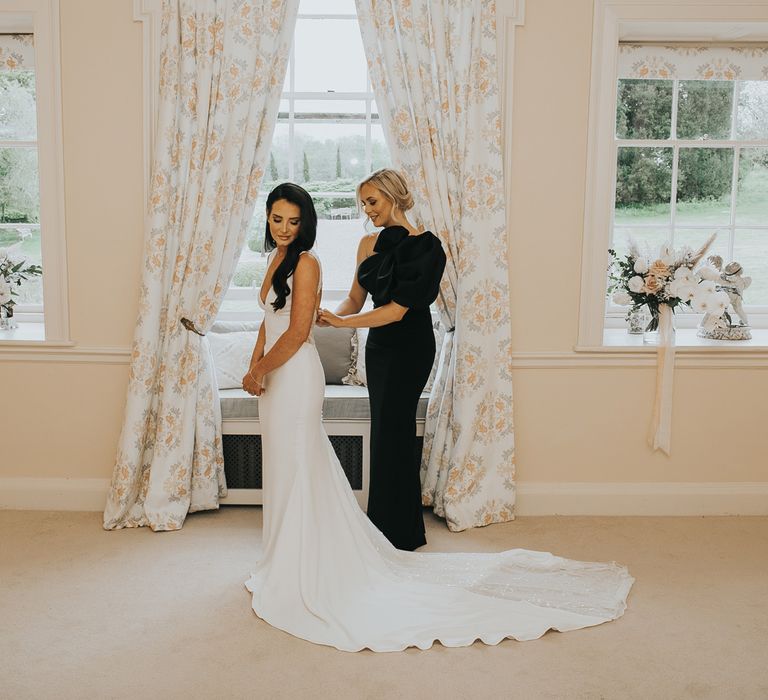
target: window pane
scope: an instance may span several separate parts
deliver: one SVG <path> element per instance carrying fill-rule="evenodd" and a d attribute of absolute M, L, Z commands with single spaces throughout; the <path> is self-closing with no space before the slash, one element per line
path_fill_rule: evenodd
<path fill-rule="evenodd" d="M 763 305 L 768 305 L 768 229 L 761 230 L 737 230 L 734 243 L 734 259 L 743 265 L 744 271 L 743 275 L 752 278 L 752 283 L 744 292 L 743 301 L 746 306 Z"/>
<path fill-rule="evenodd" d="M 36 121 L 35 82 L 34 71 L 0 71 L 0 140 L 14 140 L 19 141 L 36 140 Z"/>
<path fill-rule="evenodd" d="M 258 197 L 255 205 L 253 218 L 246 237 L 246 241 L 237 264 L 231 283 L 231 287 L 250 287 L 258 290 L 263 280 L 266 270 L 267 256 L 263 253 L 266 223 L 266 193 Z"/>
<path fill-rule="evenodd" d="M 739 81 L 738 88 L 737 126 L 736 132 L 737 138 L 751 140 L 768 139 L 768 81 Z"/>
<path fill-rule="evenodd" d="M 294 100 L 294 109 L 296 114 L 320 113 L 321 114 L 337 114 L 350 113 L 364 117 L 366 108 L 365 100 Z"/>
<path fill-rule="evenodd" d="M 734 83 L 730 81 L 679 81 L 678 104 L 677 137 L 683 139 L 725 139 L 730 137 L 731 131 L 732 105 Z"/>
<path fill-rule="evenodd" d="M 729 233 L 727 229 L 721 230 L 692 230 L 691 229 L 675 229 L 674 242 L 674 246 L 677 250 L 685 245 L 695 251 L 699 250 L 713 232 L 717 232 L 717 237 L 706 253 L 705 258 L 711 255 L 718 255 L 724 259 L 727 258 L 728 253 Z"/>
<path fill-rule="evenodd" d="M 679 155 L 677 193 L 677 222 L 689 224 L 726 224 L 730 222 L 731 188 L 733 173 L 733 148 L 680 148 Z"/>
<path fill-rule="evenodd" d="M 348 182 L 342 189 L 354 190 L 354 184 L 365 175 L 365 124 L 341 124 L 327 123 L 325 124 L 296 124 L 295 129 L 295 151 L 294 155 L 295 179 L 310 191 L 327 191 L 330 183 L 343 180 Z M 334 186 L 333 191 L 339 189 Z"/>
<path fill-rule="evenodd" d="M 740 153 L 739 168 L 739 177 L 736 210 L 736 220 L 737 224 L 765 225 L 768 221 L 768 147 L 758 149 L 742 149 Z"/>
<path fill-rule="evenodd" d="M 671 125 L 673 85 L 672 81 L 654 80 L 623 80 L 619 81 L 617 100 L 616 131 L 617 137 L 623 139 L 668 139 L 671 134 Z"/>
<path fill-rule="evenodd" d="M 621 258 L 629 252 L 630 241 L 634 241 L 641 252 L 651 257 L 657 255 L 661 246 L 671 240 L 670 230 L 666 228 L 649 228 L 615 227 L 613 235 L 612 247 Z"/>
<path fill-rule="evenodd" d="M 672 148 L 648 148 L 620 147 L 618 150 L 615 213 L 615 223 L 667 223 L 670 218 L 672 159 Z"/>
<path fill-rule="evenodd" d="M 371 154 L 372 158 L 371 167 L 372 171 L 387 167 L 391 167 L 391 162 L 388 148 L 385 139 L 382 124 L 373 124 L 371 128 Z"/>
<path fill-rule="evenodd" d="M 39 222 L 39 194 L 37 156 L 37 148 L 0 148 L 0 223 L 28 223 Z"/>
<path fill-rule="evenodd" d="M 312 91 L 333 92 L 367 91 L 367 65 L 358 24 L 354 21 L 344 20 L 311 20 L 299 19 L 296 24 L 294 48 L 296 60 L 295 90 L 301 92 Z"/>
<path fill-rule="evenodd" d="M 272 141 L 269 161 L 268 166 L 265 171 L 264 179 L 261 185 L 261 190 L 266 193 L 273 188 L 277 183 L 290 180 L 289 169 L 289 131 L 288 124 L 284 122 L 278 122 L 275 128 Z"/>
<path fill-rule="evenodd" d="M 16 227 L 0 227 L 0 249 L 4 249 L 9 257 L 16 262 L 24 260 L 30 264 L 42 265 L 40 226 L 28 226 L 20 225 Z M 36 276 L 24 281 L 21 286 L 14 286 L 14 291 L 18 292 L 18 296 L 14 295 L 13 300 L 20 305 L 43 305 L 43 286 L 42 277 Z"/>
<path fill-rule="evenodd" d="M 348 201 L 349 211 L 348 218 L 319 218 L 315 249 L 321 261 L 323 272 L 323 285 L 325 290 L 338 289 L 349 290 L 356 271 L 356 254 L 360 239 L 366 232 L 363 219 L 359 219 L 354 203 L 354 197 Z M 317 208 L 322 208 L 322 203 L 316 198 L 316 203 L 321 205 Z"/>

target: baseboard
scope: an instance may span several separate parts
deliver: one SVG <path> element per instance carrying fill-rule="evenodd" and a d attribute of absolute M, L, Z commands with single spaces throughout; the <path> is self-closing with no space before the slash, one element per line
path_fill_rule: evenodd
<path fill-rule="evenodd" d="M 611 516 L 661 516 L 768 515 L 768 482 L 732 482 L 690 483 L 677 482 L 641 483 L 583 483 L 517 482 L 516 513 L 521 516 L 576 515 Z M 86 511 L 103 511 L 110 479 L 16 478 L 0 478 L 0 509 Z M 247 494 L 235 490 L 224 503 L 252 503 Z"/>
<path fill-rule="evenodd" d="M 535 515 L 661 516 L 768 515 L 768 482 L 667 482 L 625 483 L 619 482 L 583 483 L 518 482 L 515 511 L 519 516 Z"/>

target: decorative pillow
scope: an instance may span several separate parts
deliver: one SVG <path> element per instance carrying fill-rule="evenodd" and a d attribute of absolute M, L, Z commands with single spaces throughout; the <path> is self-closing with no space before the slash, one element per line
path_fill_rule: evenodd
<path fill-rule="evenodd" d="M 365 347 L 369 329 L 367 328 L 358 328 L 353 335 L 352 340 L 352 361 L 349 372 L 342 380 L 342 384 L 360 386 L 367 386 L 367 382 L 365 370 Z"/>
<path fill-rule="evenodd" d="M 251 322 L 225 322 L 217 321 L 207 335 L 213 358 L 219 389 L 241 388 L 243 377 L 247 371 L 258 336 L 258 324 Z M 352 339 L 355 329 L 338 329 L 330 327 L 315 327 L 314 332 L 315 342 L 325 375 L 326 384 L 341 384 L 343 380 L 352 370 Z"/>
<path fill-rule="evenodd" d="M 355 329 L 346 328 L 316 327 L 314 329 L 314 339 L 325 375 L 326 384 L 337 385 L 344 383 L 344 379 L 354 370 L 354 366 L 352 357 L 353 351 L 352 345 L 355 334 Z"/>
<path fill-rule="evenodd" d="M 235 331 L 222 333 L 210 332 L 206 335 L 209 342 L 213 359 L 218 387 L 222 389 L 241 388 L 243 377 L 247 371 L 258 336 L 258 331 Z"/>
<path fill-rule="evenodd" d="M 354 385 L 367 386 L 365 359 L 365 346 L 370 328 L 358 328 L 352 340 L 352 366 L 348 375 L 342 379 L 342 383 L 348 385 Z M 437 320 L 432 326 L 435 334 L 436 350 L 435 360 L 425 387 L 423 391 L 428 392 L 432 389 L 436 375 L 445 332 L 445 327 Z"/>

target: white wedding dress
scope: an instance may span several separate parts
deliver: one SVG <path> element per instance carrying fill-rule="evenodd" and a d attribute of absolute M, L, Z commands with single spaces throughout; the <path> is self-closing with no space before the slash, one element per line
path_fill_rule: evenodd
<path fill-rule="evenodd" d="M 261 557 L 246 586 L 252 593 L 252 609 L 266 622 L 295 636 L 346 651 L 399 651 L 411 646 L 427 649 L 437 640 L 445 646 L 466 646 L 477 640 L 494 645 L 507 638 L 526 640 L 538 638 L 550 629 L 566 631 L 595 625 L 621 617 L 633 579 L 625 568 L 614 563 L 590 563 L 568 560 L 543 552 L 514 549 L 499 553 L 425 553 L 397 551 L 361 511 L 321 423 L 325 375 L 311 337 L 285 364 L 267 376 L 259 407 L 263 453 L 263 536 Z M 270 288 L 264 308 L 267 351 L 289 327 L 291 294 L 282 310 L 273 311 L 274 291 Z"/>

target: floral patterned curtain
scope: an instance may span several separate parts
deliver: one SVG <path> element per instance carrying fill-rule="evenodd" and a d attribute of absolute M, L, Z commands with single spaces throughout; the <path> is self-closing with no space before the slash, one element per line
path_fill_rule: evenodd
<path fill-rule="evenodd" d="M 0 71 L 19 70 L 34 70 L 34 38 L 33 34 L 0 34 Z"/>
<path fill-rule="evenodd" d="M 218 399 L 205 334 L 213 322 L 233 272 L 249 224 L 272 138 L 299 0 L 165 0 L 163 10 L 158 122 L 146 234 L 144 266 L 138 317 L 132 350 L 126 411 L 104 521 L 106 529 L 149 525 L 154 530 L 180 529 L 188 512 L 216 508 L 225 490 Z"/>
<path fill-rule="evenodd" d="M 357 7 L 371 78 L 386 136 L 395 165 L 405 173 L 415 192 L 415 218 L 441 238 L 448 260 L 438 303 L 444 325 L 456 331 L 447 333 L 428 410 L 422 467 L 423 502 L 445 518 L 451 531 L 512 519 L 515 494 L 510 327 L 506 225 L 501 142 L 501 107 L 498 87 L 495 0 L 357 0 Z"/>
<path fill-rule="evenodd" d="M 768 47 L 760 46 L 731 46 L 686 44 L 666 45 L 635 43 L 623 43 L 619 45 L 618 74 L 619 78 L 667 80 L 677 79 L 690 80 L 768 80 Z"/>

